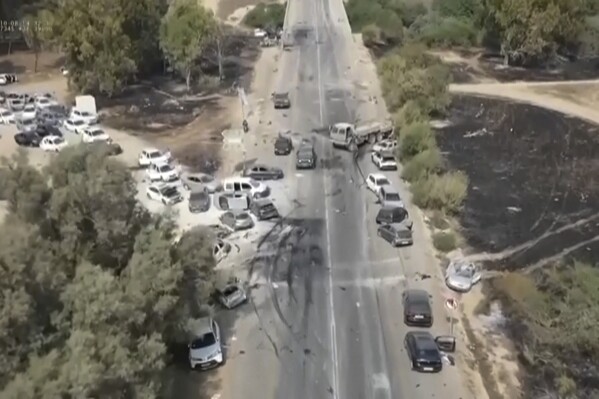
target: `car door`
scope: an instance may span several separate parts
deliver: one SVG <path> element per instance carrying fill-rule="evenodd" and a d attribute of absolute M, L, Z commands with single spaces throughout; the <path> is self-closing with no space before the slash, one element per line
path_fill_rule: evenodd
<path fill-rule="evenodd" d="M 367 185 L 370 190 L 375 191 L 376 191 L 376 187 L 375 180 L 374 176 L 370 175 L 369 174 L 367 181 Z"/>
<path fill-rule="evenodd" d="M 389 225 L 386 225 L 382 227 L 383 232 L 383 236 L 385 240 L 391 243 L 392 243 L 395 235 L 395 232 L 393 228 Z"/>

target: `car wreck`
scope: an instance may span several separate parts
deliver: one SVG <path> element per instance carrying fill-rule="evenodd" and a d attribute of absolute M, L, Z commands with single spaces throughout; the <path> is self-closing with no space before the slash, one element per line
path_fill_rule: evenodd
<path fill-rule="evenodd" d="M 470 291 L 473 286 L 481 280 L 482 275 L 478 267 L 474 263 L 461 259 L 450 262 L 446 270 L 445 277 L 446 286 L 455 291 L 464 293 Z"/>

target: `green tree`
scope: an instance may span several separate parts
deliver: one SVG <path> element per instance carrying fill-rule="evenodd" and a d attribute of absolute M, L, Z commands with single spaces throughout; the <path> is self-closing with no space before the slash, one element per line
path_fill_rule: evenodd
<path fill-rule="evenodd" d="M 203 7 L 195 0 L 176 0 L 162 20 L 160 35 L 160 45 L 170 63 L 185 77 L 188 91 L 190 87 L 195 64 L 200 56 L 211 42 L 217 30 L 217 23 L 212 12 Z"/>
<path fill-rule="evenodd" d="M 260 28 L 264 29 L 268 28 L 275 29 L 283 27 L 286 10 L 286 4 L 274 3 L 267 4 L 263 3 L 260 3 L 247 13 L 243 19 L 243 23 L 248 26 L 254 28 Z"/>

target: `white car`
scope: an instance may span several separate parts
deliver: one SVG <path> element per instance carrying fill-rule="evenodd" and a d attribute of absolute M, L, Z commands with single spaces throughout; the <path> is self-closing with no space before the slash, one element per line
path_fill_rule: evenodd
<path fill-rule="evenodd" d="M 69 114 L 69 119 L 74 120 L 80 120 L 85 122 L 89 125 L 93 125 L 93 124 L 97 123 L 97 115 L 91 113 L 87 111 L 83 111 L 75 109 L 72 109 L 70 115 Z"/>
<path fill-rule="evenodd" d="M 149 186 L 146 191 L 147 198 L 153 200 L 159 201 L 166 205 L 173 205 L 183 201 L 183 197 L 177 188 L 171 185 L 165 184 L 154 183 Z"/>
<path fill-rule="evenodd" d="M 374 193 L 378 195 L 382 187 L 387 186 L 391 184 L 389 180 L 384 175 L 376 173 L 372 173 L 367 176 L 366 181 L 367 186 L 369 190 L 373 191 Z"/>
<path fill-rule="evenodd" d="M 111 138 L 105 131 L 98 127 L 91 127 L 82 131 L 82 140 L 84 143 L 105 142 L 110 142 Z"/>
<path fill-rule="evenodd" d="M 23 109 L 21 112 L 21 117 L 24 119 L 35 119 L 37 114 L 37 110 L 34 104 L 27 104 Z"/>
<path fill-rule="evenodd" d="M 393 152 L 397 148 L 398 144 L 397 140 L 384 140 L 380 142 L 375 144 L 372 149 L 373 152 Z"/>
<path fill-rule="evenodd" d="M 79 134 L 90 127 L 89 124 L 82 120 L 78 120 L 68 119 L 64 121 L 64 127 L 68 130 L 77 134 Z"/>
<path fill-rule="evenodd" d="M 47 151 L 59 152 L 60 151 L 68 146 L 68 143 L 62 137 L 56 136 L 45 136 L 41 141 L 39 146 L 42 150 Z"/>
<path fill-rule="evenodd" d="M 14 124 L 15 122 L 15 116 L 13 112 L 9 110 L 4 108 L 0 108 L 0 122 L 3 124 Z"/>
<path fill-rule="evenodd" d="M 448 287 L 455 291 L 464 293 L 470 291 L 471 288 L 481 280 L 482 275 L 478 267 L 474 263 L 463 260 L 457 260 L 451 262 L 448 266 L 445 275 L 445 280 Z"/>
<path fill-rule="evenodd" d="M 254 199 L 267 197 L 270 193 L 270 188 L 266 185 L 251 178 L 247 177 L 232 177 L 224 180 L 222 185 L 224 193 L 244 193 L 248 195 Z"/>
<path fill-rule="evenodd" d="M 258 38 L 265 38 L 267 36 L 267 32 L 265 30 L 257 28 L 257 29 L 254 30 L 254 36 Z"/>
<path fill-rule="evenodd" d="M 38 109 L 45 109 L 51 106 L 59 104 L 56 101 L 46 96 L 37 96 L 35 99 L 35 107 Z"/>
<path fill-rule="evenodd" d="M 138 158 L 138 164 L 143 167 L 146 167 L 152 164 L 156 164 L 169 163 L 171 160 L 171 155 L 169 151 L 164 152 L 153 148 L 143 149 Z"/>
<path fill-rule="evenodd" d="M 374 152 L 371 158 L 374 165 L 376 165 L 379 170 L 397 170 L 397 163 L 394 154 L 390 152 L 384 152 Z"/>
<path fill-rule="evenodd" d="M 170 164 L 165 162 L 163 163 L 156 163 L 150 164 L 146 170 L 146 175 L 150 181 L 156 181 L 161 180 L 166 182 L 170 182 L 175 181 L 179 179 L 179 172 Z"/>

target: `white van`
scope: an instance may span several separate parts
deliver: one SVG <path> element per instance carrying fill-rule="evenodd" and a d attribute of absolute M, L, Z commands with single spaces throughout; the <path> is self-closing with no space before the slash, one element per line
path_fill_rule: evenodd
<path fill-rule="evenodd" d="M 270 188 L 266 185 L 251 178 L 247 177 L 233 177 L 224 180 L 222 185 L 223 187 L 223 192 L 228 193 L 244 193 L 248 195 L 252 198 L 260 198 L 267 197 L 270 193 Z"/>

